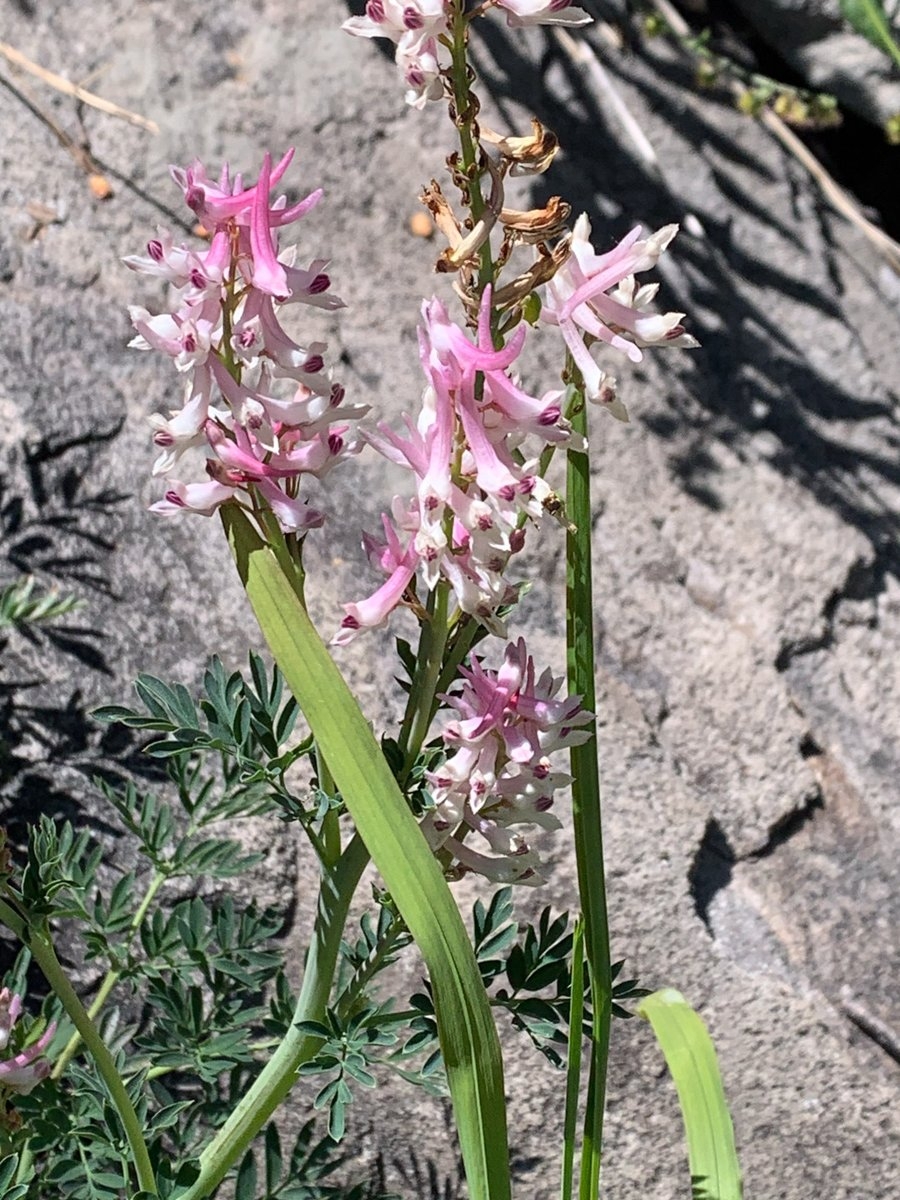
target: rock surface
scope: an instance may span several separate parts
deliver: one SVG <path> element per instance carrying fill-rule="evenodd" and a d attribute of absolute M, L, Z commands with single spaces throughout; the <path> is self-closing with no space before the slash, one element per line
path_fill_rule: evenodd
<path fill-rule="evenodd" d="M 719 1048 L 750 1200 L 893 1200 L 900 1190 L 900 1067 L 861 1027 L 866 1015 L 899 1032 L 900 818 L 897 810 L 900 604 L 897 311 L 872 250 L 825 208 L 812 183 L 756 125 L 689 87 L 690 69 L 661 43 L 609 62 L 626 102 L 658 150 L 661 174 L 644 172 L 612 114 L 542 31 L 514 35 L 487 21 L 476 49 L 486 116 L 494 127 L 524 129 L 532 111 L 558 133 L 566 152 L 533 198 L 559 192 L 590 213 L 598 244 L 608 245 L 639 220 L 653 227 L 690 217 L 662 272 L 664 306 L 685 311 L 703 349 L 647 355 L 638 369 L 617 368 L 632 424 L 596 421 L 593 435 L 602 743 L 614 948 L 646 986 L 676 985 L 701 1009 Z M 436 249 L 408 232 L 418 187 L 438 172 L 448 147 L 440 105 L 420 114 L 404 109 L 391 62 L 371 44 L 345 38 L 340 3 L 272 0 L 191 9 L 160 0 L 139 7 L 22 0 L 8 10 L 4 38 L 44 66 L 91 86 L 160 123 L 157 139 L 86 108 L 80 120 L 116 194 L 100 205 L 52 134 L 9 92 L 0 88 L 0 428 L 6 453 L 0 502 L 6 577 L 27 568 L 80 594 L 88 606 L 32 643 L 12 633 L 2 663 L 4 819 L 79 814 L 103 834 L 103 815 L 89 776 L 121 749 L 84 715 L 96 703 L 122 700 L 142 668 L 196 686 L 209 652 L 237 665 L 258 641 L 215 521 L 151 519 L 147 414 L 167 406 L 174 382 L 164 363 L 128 350 L 127 303 L 159 304 L 161 292 L 119 265 L 177 205 L 165 168 L 194 157 L 254 169 L 262 149 L 299 145 L 296 187 L 324 185 L 328 199 L 303 224 L 304 245 L 327 256 L 348 310 L 321 323 L 349 393 L 395 418 L 419 396 L 414 334 L 420 298 L 437 286 L 429 268 Z M 647 1029 L 634 1022 L 615 1027 L 606 1182 L 609 1200 L 665 1200 L 688 1192 L 675 1098 Z M 390 1084 L 356 1115 L 363 1162 L 381 1161 L 401 1195 L 458 1194 L 444 1106 Z M 359 526 L 372 528 L 394 482 L 367 457 L 335 481 L 330 530 L 311 547 L 312 609 L 325 633 L 335 625 L 335 603 L 362 592 Z M 554 1196 L 562 1078 L 505 1032 L 519 1195 Z M 520 620 L 537 656 L 562 665 L 564 563 L 558 529 L 546 527 L 527 567 L 533 585 Z M 273 846 L 257 884 L 306 922 L 310 892 L 290 843 L 256 830 L 256 845 Z M 391 717 L 379 641 L 360 642 L 340 657 L 374 719 Z M 574 868 L 564 833 L 548 849 L 551 884 L 522 904 L 574 904 Z M 80 131 L 74 103 L 25 80 L 28 91 L 69 132 Z M 559 366 L 550 338 L 533 347 L 528 377 L 547 388 Z M 58 220 L 35 229 L 34 202 L 53 209 Z"/>

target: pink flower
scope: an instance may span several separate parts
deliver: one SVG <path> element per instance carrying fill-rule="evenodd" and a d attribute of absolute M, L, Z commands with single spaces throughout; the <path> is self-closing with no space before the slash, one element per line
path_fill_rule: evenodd
<path fill-rule="evenodd" d="M 163 515 L 172 516 L 186 509 L 209 517 L 222 504 L 234 497 L 234 488 L 212 479 L 203 483 L 184 483 L 177 481 L 169 481 L 169 486 L 162 500 L 156 502 L 150 506 L 150 511 Z"/>
<path fill-rule="evenodd" d="M 296 267 L 292 251 L 279 257 L 279 230 L 303 216 L 322 196 L 318 189 L 290 208 L 284 196 L 270 197 L 293 158 L 290 150 L 275 166 L 266 153 L 257 183 L 247 188 L 224 167 L 218 182 L 211 181 L 201 163 L 172 171 L 190 209 L 213 231 L 208 248 L 195 250 L 176 245 L 164 231 L 147 245 L 147 254 L 126 259 L 129 268 L 164 280 L 177 289 L 170 310 L 155 316 L 139 306 L 129 310 L 137 333 L 132 346 L 164 352 L 189 380 L 182 409 L 153 417 L 154 441 L 161 451 L 153 472 L 167 476 L 186 452 L 199 448 L 206 452 L 207 481 L 192 484 L 169 479 L 166 494 L 151 509 L 166 516 L 186 510 L 210 516 L 222 503 L 254 493 L 254 501 L 265 500 L 286 532 L 298 534 L 320 525 L 325 517 L 300 496 L 303 477 L 321 479 L 335 464 L 360 449 L 350 423 L 367 411 L 366 406 L 342 407 L 344 389 L 332 381 L 324 342 L 298 343 L 280 324 L 281 305 L 294 301 L 334 311 L 344 304 L 332 291 L 327 259 L 313 258 L 309 268 Z"/>
<path fill-rule="evenodd" d="M 407 88 L 404 98 L 407 104 L 420 110 L 424 108 L 429 100 L 440 100 L 443 94 L 443 86 L 438 58 L 438 47 L 435 39 L 431 38 L 420 45 L 410 48 L 399 46 L 396 52 L 396 63 L 402 75 Z"/>
<path fill-rule="evenodd" d="M 55 1022 L 49 1025 L 41 1037 L 11 1057 L 0 1061 L 0 1094 L 4 1090 L 24 1095 L 28 1093 L 51 1072 L 50 1063 L 42 1056 L 52 1041 L 57 1027 Z M 19 995 L 11 993 L 7 987 L 0 990 L 0 1050 L 6 1050 L 9 1046 L 15 1024 L 23 1009 L 22 999 Z"/>
<path fill-rule="evenodd" d="M 444 0 L 368 0 L 364 16 L 352 17 L 343 23 L 342 28 L 352 35 L 373 38 L 383 37 L 388 38 L 404 50 L 414 49 L 426 41 L 447 32 L 447 14 Z"/>
<path fill-rule="evenodd" d="M 571 7 L 571 0 L 495 0 L 496 7 L 505 10 L 507 17 L 507 25 L 511 27 L 522 27 L 540 24 L 553 24 L 573 26 L 581 26 L 591 22 L 593 18 L 582 9 Z"/>
<path fill-rule="evenodd" d="M 548 323 L 559 326 L 567 346 L 583 378 L 589 399 L 603 404 L 617 417 L 627 420 L 627 414 L 615 395 L 615 382 L 603 373 L 584 342 L 583 333 L 606 343 L 638 363 L 643 356 L 640 347 L 657 344 L 688 348 L 698 344 L 681 326 L 682 313 L 655 314 L 646 311 L 659 285 L 636 286 L 634 275 L 652 268 L 677 232 L 677 225 L 666 226 L 645 239 L 639 226 L 634 229 L 611 251 L 597 255 L 590 241 L 591 227 L 586 214 L 580 215 L 572 235 L 570 255 L 547 286 L 541 317 Z"/>
<path fill-rule="evenodd" d="M 380 544 L 366 534 L 363 541 L 370 561 L 387 575 L 387 581 L 366 600 L 343 605 L 345 613 L 339 632 L 332 640 L 333 645 L 347 645 L 361 629 L 370 629 L 382 626 L 400 602 L 415 575 L 419 559 L 411 538 L 404 549 L 395 527 L 384 513 L 382 518 L 386 541 Z"/>
<path fill-rule="evenodd" d="M 396 44 L 395 60 L 406 87 L 405 100 L 412 106 L 422 110 L 428 100 L 440 99 L 443 95 L 438 39 L 448 31 L 446 0 L 368 0 L 364 16 L 349 18 L 342 26 L 345 31 L 356 36 L 375 38 L 384 37 Z"/>
<path fill-rule="evenodd" d="M 442 766 L 427 774 L 435 807 L 422 823 L 432 847 L 449 851 L 460 869 L 475 871 L 499 882 L 540 882 L 537 856 L 521 833 L 520 826 L 560 827 L 558 819 L 550 813 L 554 792 L 570 782 L 570 776 L 552 769 L 549 754 L 584 741 L 589 736 L 583 728 L 593 717 L 581 708 L 579 698 L 553 699 L 562 682 L 546 670 L 538 679 L 523 639 L 507 646 L 503 664 L 497 672 L 486 670 L 475 656 L 470 669 L 462 669 L 463 689 L 458 695 L 442 697 L 459 715 L 445 727 L 442 736 L 450 754 Z M 464 837 L 472 830 L 486 840 L 490 855 L 471 849 Z"/>
<path fill-rule="evenodd" d="M 416 495 L 407 507 L 395 500 L 393 525 L 383 518 L 398 549 L 401 531 L 407 536 L 386 574 L 393 586 L 383 585 L 368 601 L 344 606 L 346 616 L 336 640 L 343 645 L 360 629 L 383 623 L 389 613 L 388 602 L 399 603 L 417 568 L 430 591 L 442 577 L 451 585 L 458 605 L 500 637 L 506 633 L 495 612 L 516 597 L 516 589 L 503 577 L 509 558 L 523 548 L 525 534 L 519 526 L 520 512 L 538 520 L 551 488 L 535 472 L 536 461 L 523 456 L 521 447 L 529 438 L 540 444 L 569 442 L 572 432 L 561 416 L 559 390 L 537 398 L 526 393 L 509 373 L 522 348 L 527 331 L 520 326 L 503 348 L 495 348 L 491 331 L 491 288 L 483 296 L 475 342 L 451 321 L 443 304 L 435 298 L 423 304 L 419 335 L 420 359 L 428 381 L 417 425 L 407 418 L 404 435 L 383 424 L 362 433 L 366 441 L 392 462 L 412 472 Z"/>

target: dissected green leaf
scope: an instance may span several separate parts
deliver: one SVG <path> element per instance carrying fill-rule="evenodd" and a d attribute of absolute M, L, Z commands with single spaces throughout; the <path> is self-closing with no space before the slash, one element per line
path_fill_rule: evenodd
<path fill-rule="evenodd" d="M 678 1093 L 687 1138 L 693 1200 L 742 1200 L 741 1178 L 730 1114 L 722 1084 L 715 1049 L 702 1020 L 681 994 L 673 989 L 665 989 L 649 995 L 638 1004 L 637 1013 L 649 1021 L 661 1048 Z"/>

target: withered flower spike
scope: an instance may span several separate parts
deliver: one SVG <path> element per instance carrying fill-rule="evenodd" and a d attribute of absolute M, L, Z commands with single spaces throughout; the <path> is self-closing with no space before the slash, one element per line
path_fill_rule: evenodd
<path fill-rule="evenodd" d="M 564 239 L 550 253 L 542 246 L 538 247 L 539 257 L 527 271 L 494 293 L 493 303 L 496 308 L 506 308 L 521 300 L 537 287 L 549 281 L 569 255 L 569 241 Z"/>
<path fill-rule="evenodd" d="M 571 213 L 571 205 L 556 196 L 550 199 L 544 208 L 525 211 L 504 208 L 500 214 L 500 221 L 507 231 L 513 232 L 518 240 L 530 244 L 536 244 L 559 236 L 564 230 Z"/>
<path fill-rule="evenodd" d="M 486 127 L 481 127 L 481 140 L 495 146 L 503 159 L 509 160 L 512 164 L 510 174 L 516 176 L 541 174 L 548 169 L 559 148 L 558 139 L 552 131 L 544 128 L 536 118 L 532 118 L 532 134 L 528 136 L 515 136 L 505 137 Z"/>
<path fill-rule="evenodd" d="M 446 239 L 452 249 L 456 248 L 462 240 L 462 233 L 458 222 L 447 199 L 443 194 L 439 184 L 436 180 L 432 179 L 431 184 L 427 186 L 419 197 L 421 201 L 429 210 L 438 229 Z"/>
<path fill-rule="evenodd" d="M 459 269 L 468 259 L 475 255 L 488 238 L 503 208 L 503 185 L 501 173 L 496 165 L 488 159 L 485 164 L 492 181 L 492 186 L 486 209 L 469 234 L 456 245 L 443 252 L 435 268 L 440 272 L 447 272 Z"/>

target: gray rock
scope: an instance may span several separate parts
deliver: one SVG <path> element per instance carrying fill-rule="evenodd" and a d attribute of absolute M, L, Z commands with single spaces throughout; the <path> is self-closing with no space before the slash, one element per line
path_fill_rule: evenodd
<path fill-rule="evenodd" d="M 897 1065 L 846 1016 L 848 1000 L 897 1029 L 897 734 L 900 711 L 896 320 L 871 249 L 824 207 L 817 191 L 756 124 L 688 88 L 681 61 L 660 42 L 613 63 L 624 98 L 659 152 L 660 177 L 645 174 L 607 112 L 540 31 L 511 35 L 491 18 L 475 48 L 489 123 L 524 130 L 532 110 L 559 134 L 566 152 L 532 197 L 561 193 L 591 214 L 598 246 L 608 247 L 638 219 L 654 227 L 693 215 L 662 266 L 662 303 L 686 312 L 701 351 L 648 354 L 637 369 L 615 364 L 632 423 L 593 422 L 599 701 L 614 949 L 647 986 L 676 985 L 699 1007 L 717 1040 L 751 1200 L 893 1200 L 899 1191 Z M 89 776 L 127 756 L 85 717 L 90 706 L 127 697 L 131 678 L 143 668 L 196 687 L 209 652 L 238 665 L 259 641 L 215 520 L 154 521 L 146 416 L 170 403 L 176 382 L 163 363 L 128 350 L 127 303 L 161 304 L 163 292 L 120 268 L 177 203 L 165 166 L 197 156 L 254 172 L 261 150 L 299 143 L 295 187 L 324 185 L 328 199 L 303 223 L 303 250 L 332 256 L 335 285 L 350 307 L 320 323 L 351 395 L 393 420 L 419 400 L 414 331 L 421 297 L 449 283 L 430 274 L 436 247 L 408 233 L 416 195 L 449 150 L 440 105 L 418 114 L 403 108 L 392 63 L 373 46 L 340 34 L 341 4 L 271 0 L 208 11 L 161 2 L 141 9 L 73 3 L 12 7 L 3 37 L 47 67 L 81 80 L 102 66 L 96 90 L 160 121 L 159 139 L 85 109 L 82 120 L 116 195 L 99 205 L 52 135 L 0 90 L 0 428 L 6 453 L 1 504 L 5 577 L 26 569 L 83 595 L 88 605 L 35 645 L 13 634 L 3 657 L 4 816 L 103 814 Z M 661 1200 L 689 1193 L 675 1099 L 647 1027 L 617 1024 L 608 1118 L 607 1196 Z M 392 1082 L 355 1105 L 359 1165 L 379 1165 L 404 1196 L 426 1194 L 431 1169 L 459 1194 L 446 1106 Z M 372 586 L 357 543 L 401 481 L 371 456 L 336 480 L 329 531 L 309 544 L 311 610 L 326 636 L 337 624 L 340 603 Z M 561 1077 L 504 1028 L 519 1194 L 556 1195 Z M 523 570 L 532 584 L 518 623 L 543 661 L 564 664 L 561 531 L 550 524 L 533 540 Z M 308 867 L 280 825 L 247 832 L 269 855 L 250 886 L 291 913 L 293 966 L 313 905 Z M 384 668 L 388 636 L 355 643 L 339 660 L 380 729 L 400 706 Z M 566 832 L 546 842 L 550 885 L 521 899 L 523 913 L 575 904 L 574 868 Z M 536 387 L 550 387 L 560 368 L 555 340 L 533 334 L 526 369 Z M 72 103 L 28 84 L 61 125 L 79 131 Z M 28 241 L 32 199 L 65 216 Z M 459 896 L 468 908 L 477 890 L 470 880 Z"/>

